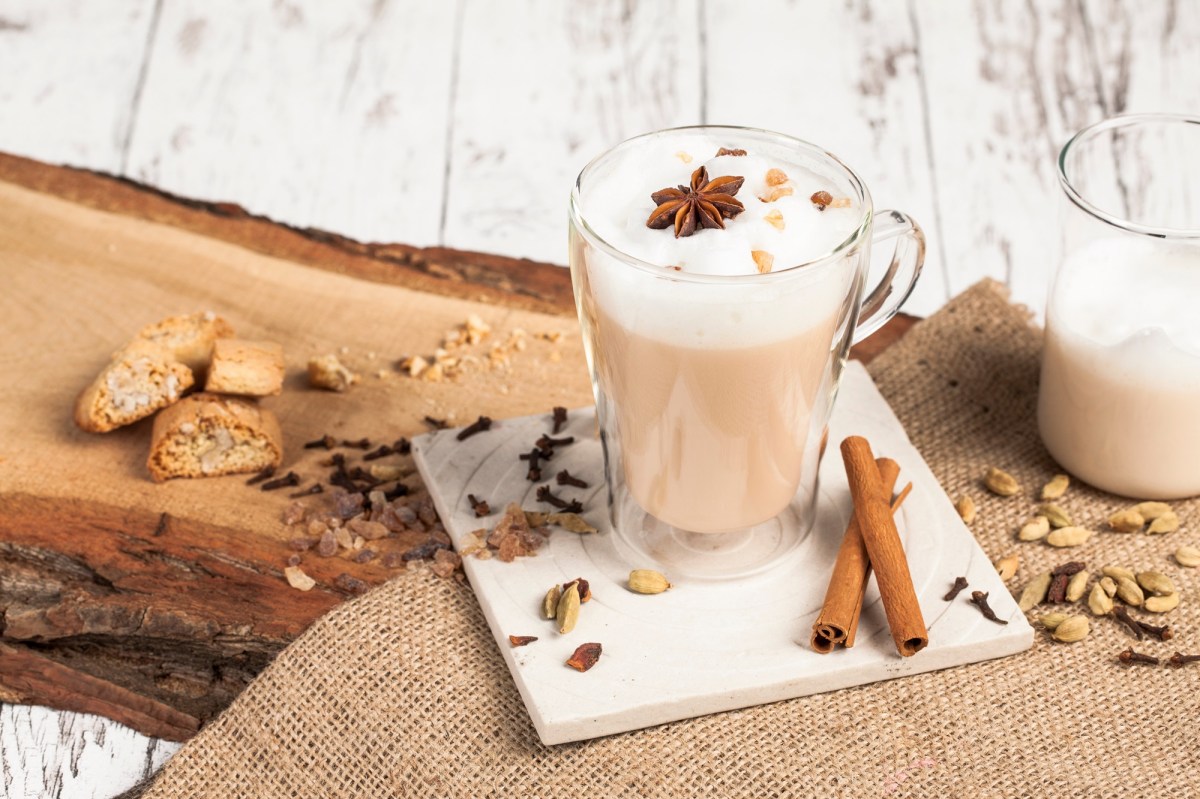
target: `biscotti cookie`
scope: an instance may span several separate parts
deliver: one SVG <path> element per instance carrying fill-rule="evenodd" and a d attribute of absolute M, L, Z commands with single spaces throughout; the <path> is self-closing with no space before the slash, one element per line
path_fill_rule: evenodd
<path fill-rule="evenodd" d="M 281 393 L 284 376 L 284 360 L 282 346 L 274 342 L 260 342 L 228 338 L 215 340 L 205 387 L 205 391 L 252 396 L 277 395 Z"/>
<path fill-rule="evenodd" d="M 138 333 L 138 338 L 159 344 L 169 349 L 177 359 L 187 365 L 194 371 L 203 371 L 207 366 L 211 355 L 214 342 L 219 339 L 233 337 L 235 333 L 231 325 L 211 311 L 167 318 L 144 328 Z"/>
<path fill-rule="evenodd" d="M 137 340 L 115 355 L 112 361 L 78 397 L 74 412 L 75 423 L 82 429 L 91 432 L 107 432 L 139 420 L 176 401 L 194 382 L 193 373 L 189 367 L 175 359 L 169 350 L 144 340 Z"/>
<path fill-rule="evenodd" d="M 205 393 L 200 393 L 188 397 L 164 410 L 155 418 L 147 466 L 154 480 L 161 481 L 176 477 L 199 477 L 258 471 L 270 466 L 278 466 L 282 459 L 282 440 L 280 428 L 274 414 L 258 407 L 254 401 Z"/>

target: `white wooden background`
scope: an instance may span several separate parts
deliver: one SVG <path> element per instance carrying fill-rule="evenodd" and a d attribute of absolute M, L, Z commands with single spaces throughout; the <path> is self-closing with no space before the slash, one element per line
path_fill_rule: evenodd
<path fill-rule="evenodd" d="M 233 0 L 0 0 L 0 150 L 124 175 L 185 196 L 231 202 L 290 224 L 316 226 L 363 239 L 452 246 L 564 262 L 566 196 L 575 173 L 592 155 L 631 134 L 671 125 L 726 122 L 780 130 L 826 145 L 862 174 L 880 207 L 904 208 L 924 225 L 931 242 L 926 272 L 908 310 L 925 315 L 984 275 L 1006 280 L 1019 300 L 1039 309 L 1055 240 L 1054 156 L 1070 131 L 1120 111 L 1200 111 L 1200 3 L 1190 0 L 676 0 L 376 0 L 240 2 Z M 8 796 L 110 797 L 156 767 L 176 749 L 100 719 L 10 706 L 0 708 L 0 784 Z"/>

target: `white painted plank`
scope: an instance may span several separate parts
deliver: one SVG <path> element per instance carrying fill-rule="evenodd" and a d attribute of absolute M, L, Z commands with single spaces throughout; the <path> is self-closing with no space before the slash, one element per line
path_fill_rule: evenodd
<path fill-rule="evenodd" d="M 787 133 L 820 145 L 841 158 L 866 181 L 877 208 L 894 208 L 908 212 L 923 226 L 930 243 L 925 272 L 905 310 L 926 316 L 948 300 L 927 142 L 916 33 L 905 5 L 891 0 L 850 0 L 846 2 L 817 2 L 706 0 L 706 33 L 705 78 L 707 85 L 707 121 L 758 127 Z"/>
<path fill-rule="evenodd" d="M 913 0 L 921 35 L 921 55 L 928 86 L 937 193 L 952 294 L 987 275 L 1010 283 L 1014 299 L 1040 311 L 1059 244 L 1059 195 L 1054 164 L 1059 148 L 1074 130 L 1103 117 L 1100 83 L 1079 3 L 1069 1 L 1019 5 L 993 0 L 968 4 Z"/>
<path fill-rule="evenodd" d="M 436 244 L 444 180 L 446 133 L 456 9 L 455 4 L 355 0 L 351 2 L 244 3 L 182 0 L 165 5 L 149 63 L 140 112 L 134 130 L 128 176 L 185 196 L 237 202 L 251 210 L 294 225 L 320 227 L 365 240 L 400 241 L 420 245 Z"/>
<path fill-rule="evenodd" d="M 1103 106 L 1108 114 L 1154 112 L 1173 112 L 1200 115 L 1200 4 L 1190 0 L 1085 0 L 1087 30 L 1095 52 L 1101 77 Z"/>
<path fill-rule="evenodd" d="M 576 175 L 591 158 L 627 137 L 654 129 L 700 121 L 700 56 L 697 0 L 634 3 L 617 0 L 525 0 L 497 3 L 486 0 L 466 0 L 460 49 L 444 239 L 446 245 L 566 263 L 567 199 Z"/>
<path fill-rule="evenodd" d="M 0 787 L 5 797 L 54 797 L 58 799 L 106 799 L 120 793 L 159 769 L 181 745 L 148 738 L 118 723 L 96 716 L 55 711 L 44 708 L 3 704 L 0 708 Z"/>
<path fill-rule="evenodd" d="M 139 78 L 155 13 L 155 0 L 112 0 L 100 3 L 83 0 L 5 0 L 0 6 L 0 149 L 53 163 L 63 163 L 112 172 L 120 170 Z"/>

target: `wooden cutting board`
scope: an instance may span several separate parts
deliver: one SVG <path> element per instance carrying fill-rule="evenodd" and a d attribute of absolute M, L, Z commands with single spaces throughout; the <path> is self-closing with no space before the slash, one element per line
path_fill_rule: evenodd
<path fill-rule="evenodd" d="M 295 591 L 281 577 L 294 533 L 282 521 L 288 495 L 245 486 L 245 476 L 151 483 L 145 468 L 150 420 L 104 435 L 83 434 L 71 422 L 73 398 L 136 330 L 165 316 L 211 309 L 228 319 L 243 337 L 279 341 L 286 351 L 288 374 L 283 395 L 263 401 L 278 416 L 285 435 L 284 469 L 325 481 L 327 451 L 304 449 L 302 443 L 325 435 L 383 443 L 424 431 L 426 415 L 464 424 L 482 413 L 499 419 L 592 402 L 566 270 L 550 265 L 450 250 L 362 244 L 323 232 L 293 230 L 224 205 L 181 201 L 116 179 L 0 155 L 0 409 L 0 699 L 104 714 L 151 735 L 182 741 L 222 708 L 298 633 L 348 595 L 335 585 L 342 573 L 375 585 L 396 573 L 379 563 L 305 556 L 304 567 L 319 583 L 311 592 Z M 466 351 L 481 359 L 457 380 L 434 383 L 408 377 L 395 368 L 400 357 L 432 354 L 446 335 L 474 313 L 491 326 L 491 336 Z M 303 366 L 311 355 L 337 352 L 363 379 L 345 395 L 308 389 Z M 911 322 L 906 318 L 872 340 L 875 351 L 896 339 Z M 497 365 L 489 359 L 492 346 L 525 341 Z M 412 468 L 406 455 L 375 461 Z M 381 552 L 412 544 L 388 540 L 376 547 Z M 415 473 L 405 480 L 418 495 L 423 490 Z M 363 453 L 345 449 L 353 463 Z"/>

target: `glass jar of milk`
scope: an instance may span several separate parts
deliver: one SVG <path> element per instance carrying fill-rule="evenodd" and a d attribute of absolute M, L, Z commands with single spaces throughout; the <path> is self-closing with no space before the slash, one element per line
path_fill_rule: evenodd
<path fill-rule="evenodd" d="M 1049 294 L 1038 410 L 1039 431 L 1050 454 L 1069 472 L 1100 489 L 1139 499 L 1173 499 L 1200 494 L 1200 118 L 1160 114 L 1120 116 L 1082 130 L 1060 151 L 1059 176 L 1065 199 L 1063 253 Z"/>

